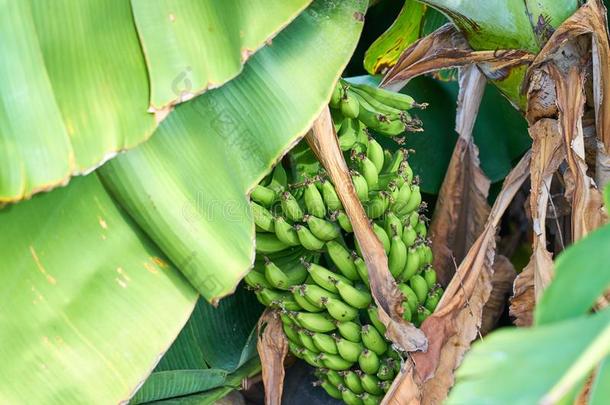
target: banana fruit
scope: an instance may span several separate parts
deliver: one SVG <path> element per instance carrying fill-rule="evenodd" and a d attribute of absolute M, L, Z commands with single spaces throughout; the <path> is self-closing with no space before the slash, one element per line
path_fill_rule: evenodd
<path fill-rule="evenodd" d="M 309 173 L 301 166 L 288 170 L 288 165 L 279 164 L 267 178 L 252 190 L 250 205 L 256 227 L 256 259 L 254 267 L 243 280 L 264 305 L 280 308 L 280 316 L 291 353 L 316 368 L 317 383 L 330 395 L 348 404 L 379 404 L 396 376 L 404 359 L 385 337 L 386 327 L 379 319 L 378 309 L 371 293 L 368 270 L 352 228 L 336 189 L 324 171 Z M 402 296 L 403 318 L 419 327 L 438 305 L 443 293 L 432 265 L 433 257 L 427 237 L 427 219 L 421 214 L 422 196 L 418 181 L 407 161 L 409 151 L 401 149 L 391 152 L 385 149 L 372 134 L 393 137 L 420 130 L 418 121 L 409 115 L 408 110 L 421 107 L 409 96 L 361 84 L 353 84 L 340 80 L 333 92 L 330 102 L 332 119 L 338 132 L 339 145 L 349 166 L 349 173 L 357 196 L 364 206 L 372 228 L 386 252 L 390 272 L 395 279 Z"/>

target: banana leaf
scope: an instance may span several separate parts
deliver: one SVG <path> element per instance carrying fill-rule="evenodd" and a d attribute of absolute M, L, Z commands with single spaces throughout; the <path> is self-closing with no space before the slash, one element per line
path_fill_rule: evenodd
<path fill-rule="evenodd" d="M 150 137 L 156 125 L 153 116 L 146 112 L 149 98 L 146 68 L 135 27 L 129 2 L 117 0 L 70 1 L 66 0 L 12 1 L 0 1 L 0 78 L 0 170 L 0 203 L 16 201 L 67 183 L 72 175 L 87 173 L 120 151 L 133 147 Z"/>
<path fill-rule="evenodd" d="M 3 260 L 0 281 L 0 403 L 64 404 L 69 403 L 117 403 L 128 400 L 154 367 L 187 320 L 196 302 L 197 294 L 181 274 L 108 194 L 95 174 L 72 180 L 69 187 L 58 189 L 0 211 L 0 252 Z"/>
<path fill-rule="evenodd" d="M 193 97 L 209 88 L 218 87 L 239 74 L 245 61 L 289 23 L 309 4 L 312 0 L 253 0 L 204 2 L 196 0 L 131 0 L 135 20 L 150 74 L 151 90 L 151 110 L 157 110 Z"/>
<path fill-rule="evenodd" d="M 281 156 L 303 136 L 329 99 L 335 82 L 350 58 L 361 31 L 367 1 L 353 0 L 338 3 L 330 0 L 317 0 L 274 39 L 273 45 L 260 50 L 245 65 L 243 73 L 227 84 L 180 105 L 161 125 L 151 141 L 106 164 L 100 172 L 105 184 L 136 221 L 170 258 L 204 297 L 212 303 L 231 293 L 251 266 L 254 258 L 254 226 L 246 195 L 261 179 Z"/>

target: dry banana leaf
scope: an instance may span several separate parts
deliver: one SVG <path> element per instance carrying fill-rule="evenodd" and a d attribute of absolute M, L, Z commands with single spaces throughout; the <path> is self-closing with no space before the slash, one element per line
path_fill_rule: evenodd
<path fill-rule="evenodd" d="M 493 330 L 503 313 L 506 306 L 507 297 L 512 294 L 512 289 L 513 283 L 517 274 L 513 265 L 509 259 L 502 255 L 496 254 L 493 267 L 492 286 L 492 291 L 483 309 L 480 331 L 481 335 L 484 336 Z"/>
<path fill-rule="evenodd" d="M 386 336 L 406 351 L 427 350 L 427 341 L 422 331 L 402 319 L 402 297 L 388 268 L 387 258 L 381 243 L 374 233 L 364 210 L 357 196 L 350 177 L 347 166 L 339 146 L 338 141 L 328 107 L 320 114 L 306 138 L 312 149 L 328 173 L 353 227 L 355 235 L 361 248 L 368 270 L 372 294 L 379 308 L 379 317 L 387 328 Z"/>
<path fill-rule="evenodd" d="M 535 57 L 527 51 L 515 50 L 473 51 L 462 34 L 452 24 L 446 24 L 433 33 L 417 41 L 404 51 L 396 64 L 384 77 L 379 86 L 396 90 L 402 88 L 413 77 L 442 69 L 460 67 L 477 63 L 489 79 L 496 80 L 504 80 L 511 74 L 511 70 L 531 62 Z"/>
<path fill-rule="evenodd" d="M 483 232 L 473 245 L 458 269 L 454 278 L 448 287 L 435 312 L 423 323 L 422 328 L 429 340 L 429 350 L 425 353 L 413 353 L 411 362 L 407 363 L 393 384 L 384 401 L 385 404 L 424 403 L 439 403 L 447 394 L 454 381 L 454 371 L 460 363 L 472 340 L 476 337 L 480 327 L 482 311 L 491 291 L 492 266 L 494 261 L 496 228 L 505 210 L 516 193 L 528 176 L 531 154 L 527 153 L 508 176 L 490 214 L 489 219 Z"/>
<path fill-rule="evenodd" d="M 533 140 L 532 155 L 532 162 L 530 170 L 531 182 L 530 208 L 534 229 L 533 252 L 527 267 L 517 276 L 514 285 L 514 296 L 511 302 L 510 314 L 515 318 L 515 324 L 521 326 L 531 325 L 534 306 L 544 289 L 550 282 L 553 272 L 553 266 L 552 255 L 547 249 L 546 227 L 547 209 L 550 199 L 551 181 L 555 172 L 564 159 L 565 153 L 563 142 L 556 119 L 542 118 L 531 125 L 529 131 Z"/>
<path fill-rule="evenodd" d="M 158 111 L 192 98 L 210 88 L 219 87 L 240 73 L 246 60 L 287 25 L 309 4 L 312 0 L 253 0 L 206 2 L 191 0 L 174 1 L 170 0 L 131 0 L 133 15 L 146 59 L 150 81 L 150 111 Z"/>
<path fill-rule="evenodd" d="M 258 327 L 258 332 L 257 349 L 261 360 L 262 370 L 262 377 L 265 390 L 265 405 L 280 405 L 282 396 L 285 372 L 284 367 L 284 361 L 288 352 L 288 342 L 283 330 L 282 323 L 277 310 L 267 309 L 263 314 L 259 320 Z"/>
<path fill-rule="evenodd" d="M 434 255 L 434 265 L 440 282 L 445 286 L 449 284 L 455 271 L 455 262 L 460 263 L 482 230 L 489 213 L 487 198 L 490 182 L 480 168 L 477 149 L 473 142 L 472 132 L 485 86 L 486 80 L 476 66 L 471 65 L 461 70 L 456 123 L 456 130 L 459 136 L 439 194 L 430 229 L 430 234 Z"/>

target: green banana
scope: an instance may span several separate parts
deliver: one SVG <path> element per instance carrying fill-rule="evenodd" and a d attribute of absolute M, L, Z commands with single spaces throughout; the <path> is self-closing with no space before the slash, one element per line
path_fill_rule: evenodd
<path fill-rule="evenodd" d="M 347 118 L 357 118 L 359 115 L 360 106 L 359 105 L 359 101 L 349 91 L 345 91 L 344 95 L 340 102 L 340 109 L 343 115 Z"/>
<path fill-rule="evenodd" d="M 428 290 L 428 286 L 425 279 L 421 275 L 417 274 L 413 276 L 409 281 L 411 289 L 414 291 L 417 296 L 419 304 L 423 304 L 427 298 Z"/>
<path fill-rule="evenodd" d="M 309 229 L 314 236 L 320 240 L 325 241 L 329 241 L 338 238 L 341 234 L 340 228 L 336 224 L 317 217 L 312 215 L 304 215 L 303 221 L 307 223 Z"/>
<path fill-rule="evenodd" d="M 341 281 L 336 281 L 336 287 L 339 294 L 345 303 L 349 304 L 349 305 L 358 309 L 362 309 L 366 308 L 370 305 L 372 301 L 372 297 L 370 293 L 361 289 L 359 289 L 349 284 L 347 284 Z"/>
<path fill-rule="evenodd" d="M 342 245 L 336 241 L 329 241 L 325 244 L 330 258 L 342 275 L 353 281 L 361 280 L 357 270 L 351 253 Z"/>
<path fill-rule="evenodd" d="M 403 271 L 407 262 L 407 248 L 405 244 L 395 231 L 394 231 L 394 235 L 391 240 L 390 252 L 388 256 L 388 264 L 390 272 L 393 277 L 397 278 Z M 392 228 L 394 230 L 397 228 Z"/>
<path fill-rule="evenodd" d="M 342 385 L 344 385 L 344 380 L 343 378 L 338 371 L 334 370 L 326 369 L 321 369 L 322 373 L 324 374 L 326 379 L 332 384 L 335 386 Z"/>
<path fill-rule="evenodd" d="M 406 206 L 410 200 L 412 193 L 412 188 L 407 182 L 400 187 L 397 195 L 393 205 L 392 206 L 392 210 L 397 213 L 398 213 L 402 216 L 406 211 Z"/>
<path fill-rule="evenodd" d="M 293 342 L 298 344 L 300 341 L 299 337 L 293 325 L 289 325 L 283 324 L 283 330 L 288 339 Z"/>
<path fill-rule="evenodd" d="M 436 293 L 436 290 L 434 290 L 429 292 L 425 302 L 424 307 L 432 313 L 436 308 L 439 302 L 440 302 L 441 294 Z"/>
<path fill-rule="evenodd" d="M 326 213 L 326 207 L 323 200 L 322 196 L 313 181 L 308 181 L 305 189 L 303 199 L 304 197 L 305 206 L 308 213 L 317 217 L 321 218 L 325 217 Z"/>
<path fill-rule="evenodd" d="M 255 224 L 261 229 L 268 232 L 274 232 L 274 219 L 271 213 L 264 207 L 256 203 L 251 201 L 250 203 L 252 211 Z"/>
<path fill-rule="evenodd" d="M 344 338 L 340 338 L 335 336 L 336 340 L 336 344 L 339 355 L 344 359 L 353 363 L 358 361 L 359 357 L 361 353 L 364 349 L 363 344 L 354 342 Z"/>
<path fill-rule="evenodd" d="M 312 352 L 305 348 L 303 348 L 301 353 L 302 357 L 302 359 L 312 366 L 315 367 L 319 368 L 324 367 L 324 365 L 319 357 L 319 354 Z"/>
<path fill-rule="evenodd" d="M 424 270 L 423 272 L 423 276 L 427 284 L 429 289 L 431 289 L 436 285 L 437 281 L 437 275 L 435 271 L 432 267 L 428 265 Z"/>
<path fill-rule="evenodd" d="M 336 215 L 333 215 L 336 219 L 340 226 L 343 230 L 349 233 L 353 232 L 353 229 L 350 221 L 348 217 L 345 213 L 344 211 L 336 211 Z"/>
<path fill-rule="evenodd" d="M 359 343 L 361 340 L 361 326 L 355 322 L 337 322 L 336 325 L 340 335 L 345 339 L 351 342 L 355 343 Z"/>
<path fill-rule="evenodd" d="M 398 135 L 406 131 L 407 127 L 401 120 L 400 117 L 395 117 L 369 109 L 370 105 L 367 107 L 363 101 L 359 112 L 358 119 L 369 128 L 374 130 L 378 133 L 385 136 L 390 136 L 390 137 Z"/>
<path fill-rule="evenodd" d="M 384 163 L 384 151 L 381 145 L 373 138 L 369 138 L 369 140 L 367 152 L 367 156 L 369 160 L 373 162 L 377 170 L 377 173 L 380 173 L 383 167 Z"/>
<path fill-rule="evenodd" d="M 282 209 L 287 218 L 293 221 L 302 221 L 304 214 L 298 202 L 295 198 L 290 192 L 287 191 L 283 193 L 282 192 L 280 200 Z"/>
<path fill-rule="evenodd" d="M 340 390 L 338 388 L 328 381 L 321 381 L 319 385 L 321 387 L 325 390 L 327 394 L 333 398 L 338 400 L 342 400 L 342 394 Z"/>
<path fill-rule="evenodd" d="M 354 259 L 354 263 L 361 279 L 367 287 L 370 287 L 370 283 L 368 274 L 368 270 L 364 261 L 361 257 L 356 257 L 356 259 Z"/>
<path fill-rule="evenodd" d="M 301 244 L 297 234 L 292 225 L 287 222 L 283 217 L 280 216 L 275 218 L 275 234 L 280 241 L 285 244 L 289 246 L 298 246 Z"/>
<path fill-rule="evenodd" d="M 303 285 L 296 285 L 291 287 L 291 291 L 295 300 L 303 310 L 310 312 L 320 312 L 324 309 L 317 306 L 312 303 L 304 296 L 303 289 Z"/>
<path fill-rule="evenodd" d="M 297 335 L 298 335 L 301 346 L 314 353 L 320 353 L 320 351 L 315 345 L 313 342 L 312 337 L 313 332 L 308 331 L 308 330 L 303 328 L 299 328 L 297 331 Z"/>
<path fill-rule="evenodd" d="M 334 187 L 329 181 L 322 180 L 322 194 L 324 202 L 330 211 L 334 211 L 342 209 L 343 207 Z"/>
<path fill-rule="evenodd" d="M 368 190 L 373 190 L 377 189 L 379 178 L 377 169 L 375 165 L 369 158 L 364 155 L 359 156 L 360 164 L 360 170 L 367 183 Z"/>
<path fill-rule="evenodd" d="M 403 301 L 402 304 L 403 311 L 402 316 L 403 319 L 409 322 L 413 321 L 412 320 L 412 310 L 410 305 L 407 301 Z"/>
<path fill-rule="evenodd" d="M 372 228 L 374 232 L 381 242 L 383 246 L 386 253 L 387 255 L 390 251 L 391 244 L 388 235 L 383 228 L 374 222 L 372 224 Z"/>
<path fill-rule="evenodd" d="M 384 392 L 387 392 L 391 386 L 391 382 L 389 381 L 380 381 L 379 386 Z"/>
<path fill-rule="evenodd" d="M 383 390 L 379 386 L 380 380 L 373 374 L 368 374 L 364 373 L 360 376 L 361 378 L 361 383 L 364 390 L 368 393 L 372 395 L 379 395 L 383 394 Z"/>
<path fill-rule="evenodd" d="M 376 219 L 384 215 L 390 203 L 390 198 L 389 194 L 385 191 L 378 191 L 370 200 L 366 206 L 366 210 L 367 216 L 371 219 Z"/>
<path fill-rule="evenodd" d="M 404 176 L 405 182 L 410 184 L 413 182 L 414 178 L 414 174 L 412 169 L 405 160 L 403 164 L 401 165 L 400 169 L 400 173 L 403 178 Z"/>
<path fill-rule="evenodd" d="M 366 108 L 369 110 L 377 112 L 381 114 L 386 114 L 391 117 L 397 118 L 401 116 L 401 111 L 395 108 L 384 104 L 380 102 L 367 93 L 359 89 L 352 87 L 350 90 L 356 95 L 358 100 L 362 107 Z"/>
<path fill-rule="evenodd" d="M 380 334 L 385 335 L 386 331 L 386 327 L 385 326 L 380 320 L 378 314 L 378 307 L 374 305 L 370 305 L 367 311 L 369 319 L 374 327 L 375 327 Z"/>
<path fill-rule="evenodd" d="M 321 240 L 314 236 L 312 232 L 306 227 L 297 223 L 294 227 L 300 242 L 303 247 L 308 250 L 313 251 L 321 250 L 324 245 L 324 241 Z"/>
<path fill-rule="evenodd" d="M 385 225 L 384 229 L 388 235 L 392 235 L 397 234 L 401 239 L 403 235 L 403 226 L 401 220 L 391 211 L 386 214 L 385 219 Z"/>
<path fill-rule="evenodd" d="M 364 325 L 361 330 L 362 340 L 363 343 L 366 348 L 374 352 L 378 355 L 382 355 L 387 351 L 388 347 L 387 343 L 384 338 L 377 330 L 374 326 L 370 325 Z"/>
<path fill-rule="evenodd" d="M 358 394 L 363 394 L 364 390 L 361 383 L 360 377 L 355 371 L 347 370 L 342 372 L 342 376 L 345 382 L 345 386 L 355 393 Z"/>
<path fill-rule="evenodd" d="M 369 86 L 364 84 L 359 84 L 357 85 L 352 85 L 354 89 L 356 88 L 364 92 L 368 93 L 371 97 L 379 102 L 402 111 L 414 108 L 424 108 L 425 106 L 416 103 L 413 98 L 405 94 L 390 91 L 376 87 Z"/>
<path fill-rule="evenodd" d="M 339 321 L 350 321 L 354 319 L 358 316 L 358 310 L 355 308 L 345 303 L 343 300 L 323 297 L 322 302 L 329 314 L 335 319 Z"/>
<path fill-rule="evenodd" d="M 340 297 L 336 294 L 332 293 L 325 289 L 315 284 L 304 284 L 299 286 L 301 294 L 305 297 L 307 301 L 321 309 L 325 308 L 322 304 L 322 298 L 325 297 L 337 298 Z M 315 312 L 314 310 L 310 312 Z"/>
<path fill-rule="evenodd" d="M 314 281 L 321 287 L 331 292 L 335 293 L 339 292 L 335 284 L 335 281 L 340 280 L 348 284 L 352 284 L 348 279 L 321 266 L 315 263 L 308 263 L 304 262 L 305 267 L 306 267 Z"/>
<path fill-rule="evenodd" d="M 395 371 L 393 364 L 390 363 L 386 361 L 380 365 L 379 369 L 376 374 L 379 379 L 384 381 L 387 380 L 393 380 L 396 374 Z"/>
<path fill-rule="evenodd" d="M 407 251 L 407 258 L 404 270 L 399 277 L 402 281 L 408 281 L 412 276 L 416 274 L 419 269 L 420 263 L 420 255 L 419 255 L 416 247 L 410 247 Z"/>
<path fill-rule="evenodd" d="M 409 213 L 408 221 L 409 225 L 415 229 L 415 228 L 419 222 L 420 216 L 418 212 L 417 211 L 413 211 L 410 215 Z"/>
<path fill-rule="evenodd" d="M 415 230 L 418 236 L 423 239 L 427 237 L 427 230 L 426 223 L 422 220 L 420 218 L 420 220 L 417 225 L 416 224 Z"/>
<path fill-rule="evenodd" d="M 345 118 L 338 133 L 339 145 L 342 151 L 347 151 L 354 147 L 358 140 L 359 122 L 355 119 Z"/>
<path fill-rule="evenodd" d="M 388 164 L 384 169 L 384 173 L 398 173 L 401 166 L 405 160 L 406 155 L 404 149 L 397 149 L 391 157 L 391 160 L 387 158 Z"/>
<path fill-rule="evenodd" d="M 288 276 L 277 266 L 272 262 L 265 255 L 264 260 L 265 260 L 264 269 L 265 277 L 269 283 L 275 288 L 285 290 L 290 289 L 291 285 L 289 282 Z"/>
<path fill-rule="evenodd" d="M 414 324 L 418 327 L 420 326 L 429 315 L 431 315 L 431 311 L 424 307 L 425 306 L 419 306 L 414 318 L 415 319 Z"/>
<path fill-rule="evenodd" d="M 296 343 L 291 340 L 288 340 L 288 345 L 290 352 L 294 354 L 297 358 L 302 359 L 303 359 L 303 354 L 304 348 L 301 347 Z"/>
<path fill-rule="evenodd" d="M 339 81 L 335 86 L 329 103 L 332 108 L 337 108 L 340 106 L 341 98 L 343 97 L 344 93 L 344 89 L 341 83 Z"/>
<path fill-rule="evenodd" d="M 406 246 L 409 247 L 413 246 L 418 236 L 414 228 L 409 224 L 408 224 L 403 227 L 402 238 L 403 241 Z"/>
<path fill-rule="evenodd" d="M 399 213 L 405 214 L 410 213 L 420 206 L 422 199 L 421 193 L 419 185 L 413 185 L 411 188 L 411 193 L 406 203 L 403 208 L 399 210 Z"/>
<path fill-rule="evenodd" d="M 251 199 L 256 202 L 268 208 L 271 207 L 277 198 L 277 193 L 271 189 L 261 185 L 255 186 L 250 195 Z"/>
<path fill-rule="evenodd" d="M 251 269 L 244 278 L 244 281 L 251 287 L 255 289 L 262 287 L 267 288 L 273 288 L 271 284 L 266 279 L 264 274 L 254 269 Z"/>
<path fill-rule="evenodd" d="M 294 312 L 293 316 L 295 320 L 300 326 L 313 332 L 325 333 L 336 329 L 336 326 L 331 317 L 324 313 L 316 313 L 298 312 Z"/>
<path fill-rule="evenodd" d="M 400 290 L 404 297 L 404 301 L 407 302 L 410 309 L 411 314 L 417 310 L 418 305 L 418 297 L 414 291 L 406 284 L 401 283 L 396 286 Z"/>
<path fill-rule="evenodd" d="M 431 248 L 426 244 L 424 244 L 421 248 L 420 257 L 421 263 L 424 265 L 431 265 L 433 260 L 433 254 Z"/>
<path fill-rule="evenodd" d="M 353 392 L 344 386 L 340 386 L 337 388 L 341 391 L 343 403 L 344 401 L 346 405 L 363 405 L 363 403 L 361 399 Z"/>
<path fill-rule="evenodd" d="M 373 395 L 367 392 L 360 395 L 360 399 L 362 400 L 363 405 L 377 405 L 381 402 L 382 398 L 383 397 L 379 396 Z"/>
<path fill-rule="evenodd" d="M 346 360 L 342 356 L 321 352 L 318 357 L 323 365 L 325 367 L 332 370 L 340 371 L 349 369 L 354 363 Z"/>
<path fill-rule="evenodd" d="M 364 202 L 368 201 L 369 197 L 368 198 L 369 189 L 367 181 L 361 174 L 355 171 L 350 171 L 352 182 L 354 186 L 357 195 L 360 201 Z"/>
<path fill-rule="evenodd" d="M 267 254 L 276 253 L 286 249 L 291 246 L 284 243 L 277 238 L 275 234 L 268 233 L 264 233 L 256 232 L 256 252 L 263 254 Z"/>
<path fill-rule="evenodd" d="M 279 162 L 274 168 L 271 181 L 267 187 L 268 187 L 279 193 L 284 191 L 288 185 L 288 181 L 287 174 L 281 162 Z"/>
<path fill-rule="evenodd" d="M 261 288 L 254 293 L 260 301 L 262 303 L 266 306 L 274 307 L 278 307 L 290 311 L 297 311 L 301 309 L 301 308 L 290 293 L 283 291 L 279 291 L 271 289 L 265 288 Z"/>
<path fill-rule="evenodd" d="M 313 343 L 318 350 L 318 351 L 333 354 L 338 354 L 338 350 L 335 341 L 331 336 L 326 334 L 313 332 L 311 336 Z"/>
<path fill-rule="evenodd" d="M 362 371 L 368 374 L 376 374 L 378 370 L 380 365 L 380 361 L 378 355 L 373 351 L 365 348 L 359 356 L 358 361 L 359 366 Z"/>

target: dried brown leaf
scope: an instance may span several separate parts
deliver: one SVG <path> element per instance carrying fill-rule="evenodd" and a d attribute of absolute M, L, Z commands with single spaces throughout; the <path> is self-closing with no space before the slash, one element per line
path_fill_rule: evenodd
<path fill-rule="evenodd" d="M 350 177 L 346 163 L 339 147 L 338 141 L 328 108 L 326 108 L 315 121 L 311 131 L 307 134 L 306 138 L 312 149 L 326 170 L 335 186 L 337 193 L 350 220 L 368 270 L 372 294 L 379 308 L 379 318 L 387 327 L 386 336 L 397 345 L 407 351 L 427 350 L 427 340 L 424 334 L 410 323 L 403 320 L 402 315 L 402 297 L 388 268 L 387 258 L 382 245 L 374 233 L 364 210 L 357 196 Z"/>
<path fill-rule="evenodd" d="M 476 337 L 481 323 L 482 310 L 491 292 L 492 266 L 494 259 L 496 229 L 503 214 L 512 199 L 528 176 L 531 156 L 528 152 L 506 178 L 502 189 L 493 207 L 483 232 L 475 242 L 460 265 L 434 313 L 424 321 L 422 328 L 429 340 L 429 350 L 424 353 L 417 352 L 412 355 L 413 363 L 407 363 L 399 375 L 395 380 L 391 389 L 384 400 L 383 404 L 402 404 L 408 401 L 420 401 L 425 404 L 439 403 L 447 394 L 454 381 L 454 371 L 459 365 L 472 340 Z"/>
<path fill-rule="evenodd" d="M 283 383 L 285 375 L 284 365 L 284 361 L 288 352 L 288 341 L 283 331 L 282 324 L 277 310 L 267 309 L 258 321 L 258 329 L 257 350 L 261 360 L 262 370 L 262 377 L 265 390 L 265 405 L 280 405 L 283 391 Z"/>
<path fill-rule="evenodd" d="M 432 248 L 435 253 L 434 266 L 441 284 L 445 286 L 449 284 L 455 272 L 454 260 L 460 263 L 469 249 L 481 232 L 488 217 L 490 208 L 487 203 L 487 198 L 490 182 L 479 166 L 478 151 L 473 141 L 472 132 L 485 86 L 486 80 L 475 65 L 462 68 L 460 75 L 460 88 L 456 119 L 456 131 L 459 135 L 437 201 L 429 232 L 432 242 Z"/>
<path fill-rule="evenodd" d="M 484 71 L 489 78 L 498 79 L 508 75 L 510 68 L 534 61 L 534 55 L 525 51 L 517 50 L 473 51 L 462 34 L 452 24 L 446 24 L 431 34 L 415 42 L 402 53 L 397 62 L 387 73 L 382 80 L 381 87 L 397 90 L 403 87 L 411 78 L 442 69 L 459 67 L 476 64 Z"/>
<path fill-rule="evenodd" d="M 535 305 L 534 278 L 534 264 L 532 259 L 517 277 L 513 285 L 513 297 L 511 298 L 509 312 L 510 316 L 514 318 L 514 324 L 521 327 L 531 326 L 533 323 L 533 309 Z"/>
<path fill-rule="evenodd" d="M 603 206 L 603 198 L 592 179 L 587 174 L 587 166 L 585 162 L 584 139 L 583 133 L 582 118 L 585 100 L 584 93 L 584 72 L 575 67 L 570 67 L 567 73 L 561 71 L 555 64 L 549 64 L 549 71 L 555 82 L 559 112 L 559 129 L 564 139 L 565 151 L 569 168 L 575 182 L 575 188 L 572 194 L 572 234 L 573 240 L 579 240 L 591 231 L 606 222 L 607 216 Z"/>
<path fill-rule="evenodd" d="M 483 309 L 480 332 L 483 336 L 490 332 L 496 325 L 505 309 L 507 297 L 512 291 L 512 286 L 516 276 L 516 272 L 511 262 L 504 256 L 500 255 L 496 255 L 495 261 L 493 266 L 492 287 L 491 293 Z"/>

